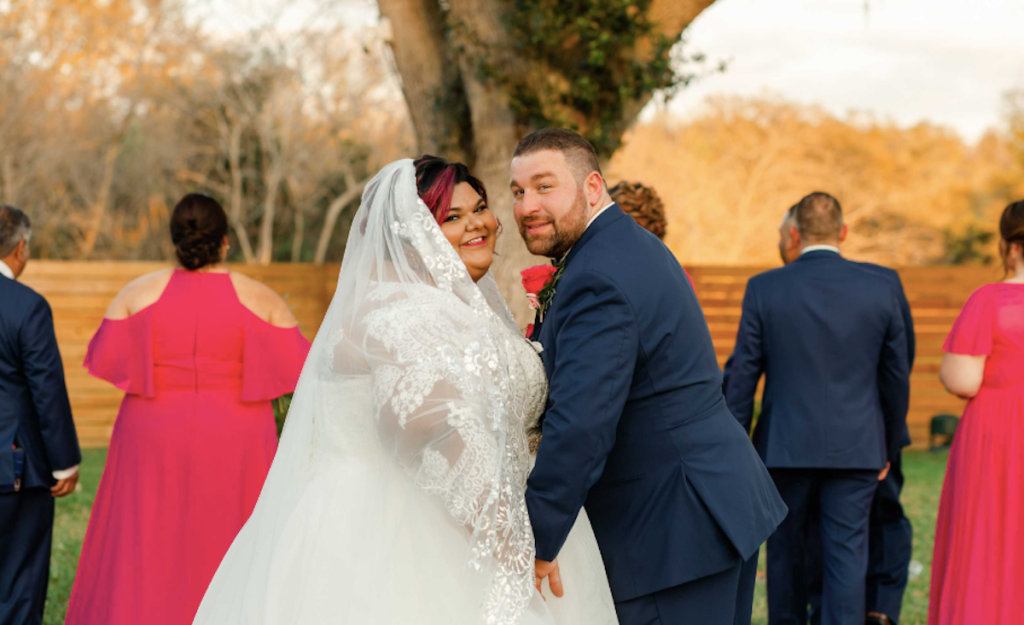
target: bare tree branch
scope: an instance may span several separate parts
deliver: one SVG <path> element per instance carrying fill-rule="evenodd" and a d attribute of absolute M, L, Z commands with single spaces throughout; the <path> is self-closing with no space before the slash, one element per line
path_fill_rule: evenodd
<path fill-rule="evenodd" d="M 92 255 L 107 209 L 111 188 L 113 183 L 115 164 L 117 158 L 121 151 L 119 137 L 116 142 L 108 146 L 104 159 L 103 174 L 97 196 L 92 207 L 92 216 L 84 237 L 79 246 L 79 254 L 84 258 L 88 258 Z"/>
<path fill-rule="evenodd" d="M 361 196 L 363 189 L 370 180 L 369 176 L 358 182 L 354 182 L 350 171 L 343 172 L 346 184 L 346 191 L 332 201 L 328 208 L 325 219 L 325 223 L 320 235 L 314 261 L 318 265 L 322 265 L 325 261 L 333 233 L 338 219 L 346 207 Z"/>

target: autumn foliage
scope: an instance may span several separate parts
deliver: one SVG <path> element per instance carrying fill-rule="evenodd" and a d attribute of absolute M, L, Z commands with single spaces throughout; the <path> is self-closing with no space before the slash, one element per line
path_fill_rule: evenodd
<path fill-rule="evenodd" d="M 979 235 L 994 231 L 1000 210 L 1013 199 L 1024 197 L 1024 98 L 1008 102 L 1008 118 L 1015 114 L 1018 125 L 991 132 L 975 145 L 969 145 L 949 130 L 928 124 L 905 128 L 866 117 L 838 118 L 819 109 L 768 98 L 713 98 L 688 121 L 663 115 L 633 130 L 612 162 L 608 179 L 638 180 L 655 187 L 664 203 L 668 220 L 666 242 L 684 264 L 766 265 L 778 263 L 777 232 L 783 213 L 806 193 L 822 189 L 840 198 L 852 232 L 845 250 L 854 257 L 897 266 L 953 262 L 975 262 L 995 253 L 996 239 Z"/>
<path fill-rule="evenodd" d="M 273 27 L 228 35 L 192 21 L 177 0 L 38 0 L 0 4 L 0 201 L 20 205 L 33 216 L 33 251 L 39 257 L 70 259 L 167 260 L 174 256 L 166 234 L 169 207 L 186 192 L 198 191 L 217 196 L 231 216 L 231 260 L 252 263 L 339 260 L 363 183 L 385 162 L 416 153 L 415 107 L 404 106 L 402 94 L 414 85 L 398 79 L 388 53 L 404 58 L 387 29 L 347 32 L 343 19 L 282 33 Z M 971 145 L 946 128 L 925 124 L 907 128 L 864 116 L 841 117 L 771 97 L 712 99 L 684 118 L 663 114 L 632 129 L 607 169 L 609 184 L 625 181 L 652 186 L 661 200 L 653 214 L 664 225 L 665 241 L 685 264 L 763 265 L 777 262 L 776 231 L 783 212 L 807 192 L 822 189 L 840 197 L 853 230 L 846 251 L 856 257 L 892 265 L 983 262 L 995 255 L 995 218 L 1007 202 L 1024 197 L 1024 92 L 1007 95 L 1002 125 Z M 498 209 L 507 169 L 502 133 L 489 130 L 478 138 L 494 162 L 485 165 Z M 502 254 L 504 265 L 516 265 L 515 254 Z M 470 115 L 456 106 L 448 114 Z"/>

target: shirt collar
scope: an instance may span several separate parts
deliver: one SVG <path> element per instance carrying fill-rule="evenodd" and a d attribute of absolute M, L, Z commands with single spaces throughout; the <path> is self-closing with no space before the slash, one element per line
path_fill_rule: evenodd
<path fill-rule="evenodd" d="M 16 280 L 13 272 L 9 266 L 0 259 L 0 274 L 11 280 Z"/>
<path fill-rule="evenodd" d="M 588 229 L 600 215 L 611 207 L 616 202 L 612 201 L 601 209 L 596 213 L 592 216 L 587 225 Z"/>
<path fill-rule="evenodd" d="M 815 251 L 827 251 L 835 253 L 840 255 L 840 251 L 838 247 L 830 245 L 812 245 L 808 246 L 801 251 L 801 256 L 807 253 Z"/>

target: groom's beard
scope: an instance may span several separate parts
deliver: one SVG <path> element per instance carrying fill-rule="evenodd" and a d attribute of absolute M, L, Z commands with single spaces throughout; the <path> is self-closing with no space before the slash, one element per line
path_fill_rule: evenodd
<path fill-rule="evenodd" d="M 546 237 L 529 237 L 527 233 L 527 224 L 520 223 L 520 233 L 529 251 L 533 254 L 559 260 L 572 248 L 586 230 L 588 218 L 588 204 L 582 188 L 577 194 L 572 209 L 559 219 L 552 222 L 554 233 Z"/>

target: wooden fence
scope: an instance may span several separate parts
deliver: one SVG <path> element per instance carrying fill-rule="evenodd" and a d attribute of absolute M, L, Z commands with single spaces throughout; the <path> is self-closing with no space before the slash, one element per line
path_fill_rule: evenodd
<path fill-rule="evenodd" d="M 89 339 L 98 327 L 110 300 L 131 280 L 167 265 L 148 263 L 31 261 L 22 281 L 44 295 L 52 306 L 76 423 L 83 447 L 107 446 L 122 394 L 107 383 L 89 377 L 81 365 Z M 995 269 L 928 267 L 900 270 L 915 319 L 917 335 L 917 358 L 912 377 L 912 394 L 909 420 L 915 445 L 927 445 L 929 418 L 942 411 L 960 415 L 964 402 L 946 394 L 937 377 L 942 354 L 941 345 L 963 303 L 975 288 L 1000 277 Z M 305 335 L 312 340 L 334 293 L 339 269 L 338 265 L 318 266 L 304 264 L 263 267 L 237 266 L 232 268 L 265 283 L 287 298 Z M 706 316 L 721 365 L 732 351 L 741 311 L 742 299 L 747 279 L 766 268 L 688 267 Z"/>

